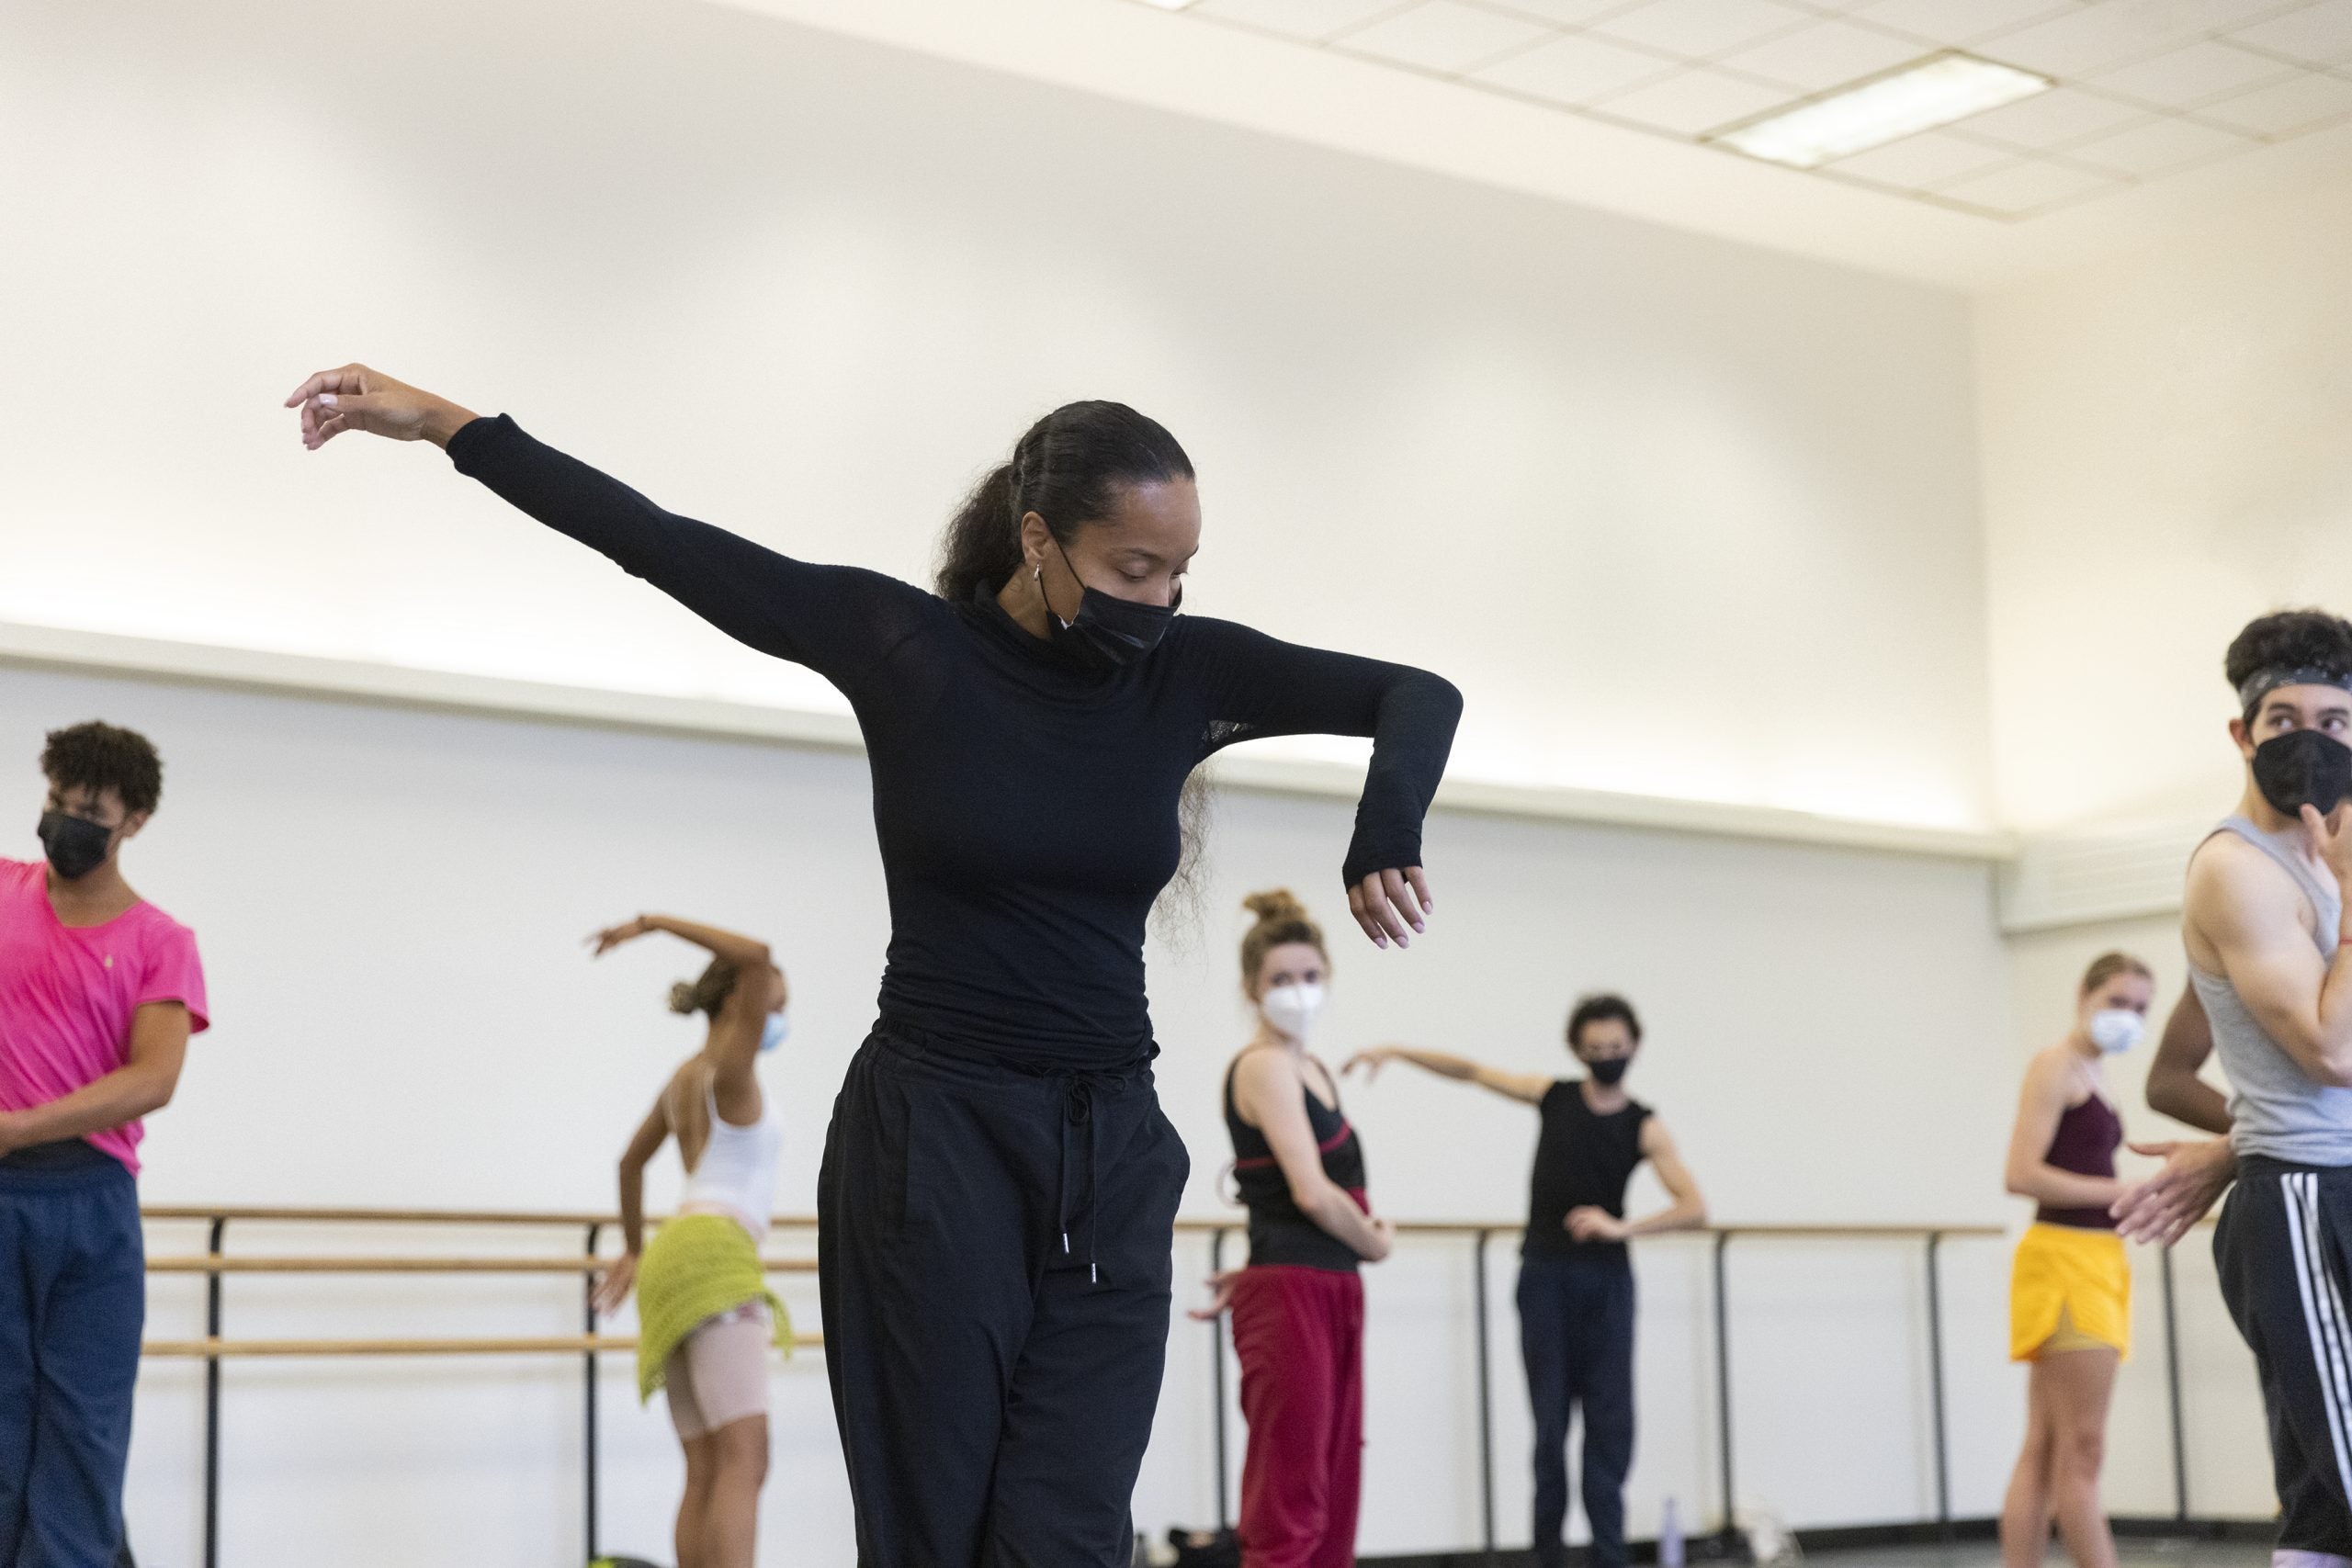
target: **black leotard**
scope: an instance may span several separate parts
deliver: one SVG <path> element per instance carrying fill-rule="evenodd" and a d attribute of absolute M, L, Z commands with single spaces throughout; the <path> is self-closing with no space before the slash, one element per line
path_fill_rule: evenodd
<path fill-rule="evenodd" d="M 1375 743 L 1342 874 L 1351 884 L 1374 871 L 1419 864 L 1421 821 L 1442 774 L 1461 705 L 1444 679 L 1407 667 L 1287 644 L 1228 621 L 1180 615 L 1154 652 L 1111 676 L 1091 672 L 1012 622 L 988 590 L 959 604 L 868 570 L 807 564 L 659 507 L 621 483 L 537 442 L 503 416 L 470 422 L 447 443 L 454 465 L 532 516 L 606 555 L 746 645 L 816 670 L 848 696 L 865 735 L 893 927 L 880 1000 L 883 1018 L 982 1055 L 1046 1069 L 1115 1066 L 1152 1052 L 1141 949 L 1150 905 L 1179 863 L 1178 795 L 1193 768 L 1226 743 L 1292 732 L 1372 736 Z"/>

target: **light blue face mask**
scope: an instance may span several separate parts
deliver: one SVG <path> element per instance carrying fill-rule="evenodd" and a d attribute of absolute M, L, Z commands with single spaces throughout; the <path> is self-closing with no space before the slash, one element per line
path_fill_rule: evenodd
<path fill-rule="evenodd" d="M 772 1051 L 786 1042 L 789 1036 L 789 1024 L 786 1013 L 780 1011 L 767 1015 L 763 1026 L 759 1050 L 763 1053 Z"/>

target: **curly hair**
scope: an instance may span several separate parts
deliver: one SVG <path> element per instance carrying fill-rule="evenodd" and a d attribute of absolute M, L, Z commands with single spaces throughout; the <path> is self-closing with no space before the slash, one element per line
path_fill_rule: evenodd
<path fill-rule="evenodd" d="M 140 733 L 94 720 L 48 732 L 40 760 L 40 769 L 52 785 L 59 789 L 114 790 L 130 815 L 152 813 L 159 804 L 162 780 L 161 760 L 153 745 Z"/>
<path fill-rule="evenodd" d="M 1643 1033 L 1639 1021 L 1631 1004 L 1622 997 L 1611 993 L 1596 993 L 1579 998 L 1569 1016 L 1566 1032 L 1566 1042 L 1572 1049 L 1580 1046 L 1582 1032 L 1592 1023 L 1613 1020 L 1623 1023 L 1635 1045 L 1640 1043 Z"/>
<path fill-rule="evenodd" d="M 2352 622 L 2315 608 L 2273 612 L 2248 623 L 2230 644 L 2224 660 L 2224 675 L 2234 691 L 2242 691 L 2250 679 L 2267 670 L 2308 671 L 2327 675 L 2339 682 L 2352 682 Z"/>

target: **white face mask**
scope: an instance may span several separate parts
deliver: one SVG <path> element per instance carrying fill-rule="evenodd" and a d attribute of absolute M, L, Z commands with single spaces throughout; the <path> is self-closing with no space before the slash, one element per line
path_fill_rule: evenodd
<path fill-rule="evenodd" d="M 788 1039 L 790 1031 L 787 1014 L 783 1011 L 768 1014 L 763 1024 L 759 1050 L 763 1053 L 774 1050 Z"/>
<path fill-rule="evenodd" d="M 2109 1009 L 2096 1012 L 2088 1022 L 2087 1031 L 2090 1039 L 2103 1053 L 2116 1054 L 2131 1050 L 2143 1039 L 2145 1026 L 2143 1018 L 2136 1012 L 2121 1009 Z"/>
<path fill-rule="evenodd" d="M 1324 1000 L 1323 986 L 1314 983 L 1280 985 L 1268 990 L 1260 998 L 1260 1009 L 1267 1022 L 1285 1036 L 1303 1043 L 1311 1032 Z"/>

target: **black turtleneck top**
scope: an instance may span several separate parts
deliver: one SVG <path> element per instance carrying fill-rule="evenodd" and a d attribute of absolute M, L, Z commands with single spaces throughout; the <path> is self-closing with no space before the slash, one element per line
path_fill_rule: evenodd
<path fill-rule="evenodd" d="M 598 550 L 749 647 L 812 668 L 847 695 L 865 736 L 893 928 L 880 998 L 883 1028 L 898 1022 L 960 1050 L 1040 1070 L 1109 1068 L 1152 1054 L 1142 950 L 1148 910 L 1180 861 L 1179 794 L 1193 767 L 1226 744 L 1255 737 L 1309 732 L 1373 737 L 1375 744 L 1342 874 L 1351 886 L 1372 872 L 1419 864 L 1421 821 L 1442 774 L 1461 703 L 1446 680 L 1407 667 L 1287 644 L 1230 622 L 1180 615 L 1154 651 L 1111 674 L 1086 668 L 1013 622 L 987 590 L 958 604 L 865 569 L 807 564 L 660 507 L 616 480 L 541 444 L 505 416 L 469 422 L 447 446 L 454 465 L 537 520 Z"/>

